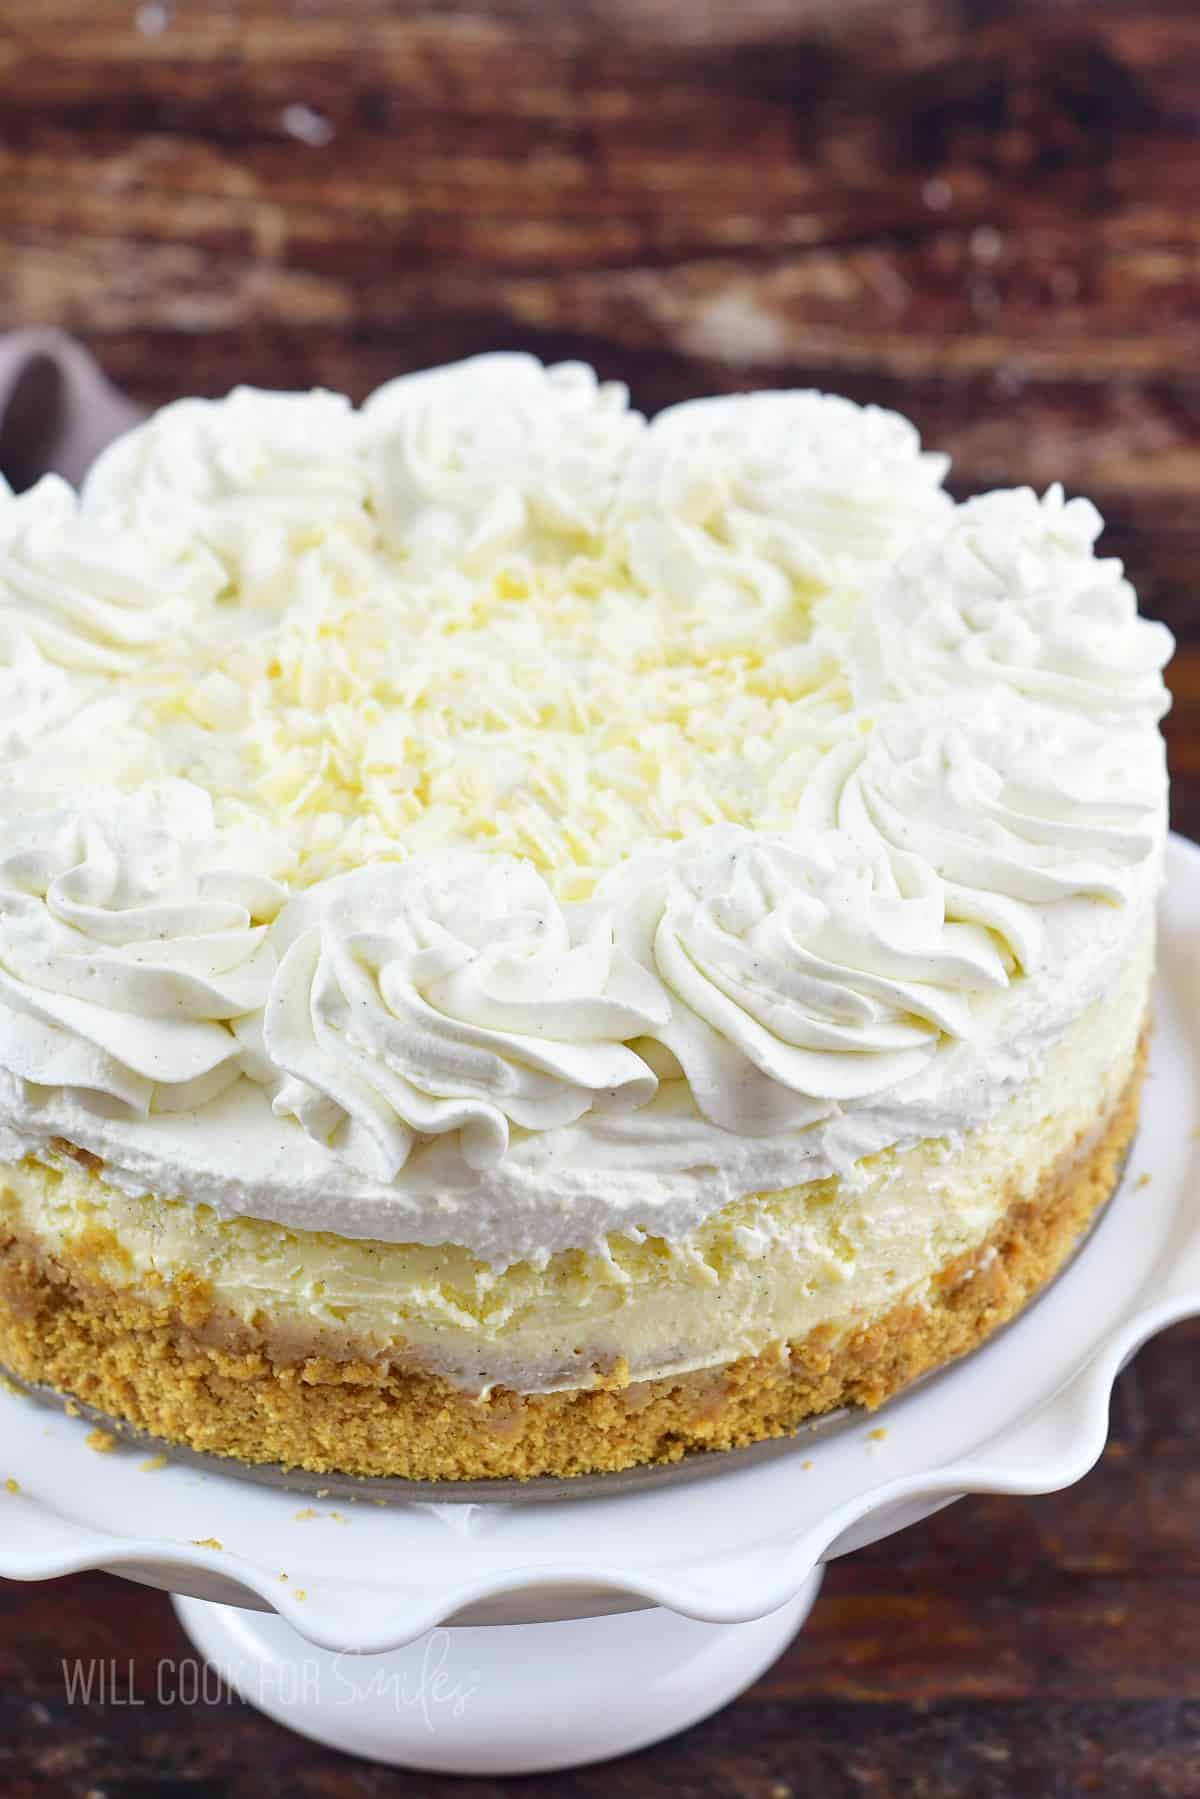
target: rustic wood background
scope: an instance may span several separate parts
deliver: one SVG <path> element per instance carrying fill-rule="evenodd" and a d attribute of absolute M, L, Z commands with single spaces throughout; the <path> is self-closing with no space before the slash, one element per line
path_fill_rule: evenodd
<path fill-rule="evenodd" d="M 0 0 L 0 326 L 53 322 L 84 337 L 113 377 L 146 403 L 251 382 L 367 389 L 397 370 L 497 346 L 588 357 L 651 409 L 692 393 L 778 383 L 816 384 L 898 405 L 955 458 L 958 488 L 1057 479 L 1096 498 L 1144 599 L 1181 637 L 1170 731 L 1178 826 L 1200 832 L 1200 11 L 1188 0 L 891 0 L 342 0 Z M 1101 1467 L 1069 1494 L 1039 1501 L 967 1501 L 910 1534 L 834 1567 L 810 1625 L 775 1669 L 732 1709 L 673 1743 L 609 1768 L 505 1786 L 387 1775 L 304 1746 L 243 1708 L 71 1710 L 65 1703 L 59 1656 L 133 1657 L 151 1699 L 156 1659 L 185 1653 L 163 1598 L 96 1576 L 30 1589 L 0 1584 L 0 1789 L 8 1799 L 319 1795 L 663 1792 L 753 1799 L 1107 1794 L 1119 1799 L 1200 1793 L 1200 1393 L 1193 1375 L 1200 1327 L 1183 1327 L 1147 1349 L 1119 1383 L 1113 1440 Z"/>

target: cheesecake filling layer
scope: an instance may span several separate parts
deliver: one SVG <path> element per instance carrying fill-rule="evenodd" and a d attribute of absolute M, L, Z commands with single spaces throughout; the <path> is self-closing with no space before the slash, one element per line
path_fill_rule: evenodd
<path fill-rule="evenodd" d="M 620 1363 L 623 1379 L 638 1382 L 726 1365 L 825 1329 L 833 1342 L 903 1303 L 923 1304 L 942 1274 L 987 1241 L 1010 1212 L 1033 1199 L 1049 1175 L 1069 1180 L 1071 1158 L 1085 1160 L 1133 1078 L 1153 963 L 1153 936 L 1147 932 L 1120 979 L 1087 1009 L 1046 1055 L 1042 1068 L 981 1127 L 871 1156 L 848 1181 L 833 1177 L 729 1203 L 681 1238 L 611 1233 L 598 1252 L 561 1251 L 540 1265 L 520 1261 L 499 1274 L 462 1248 L 359 1242 L 242 1219 L 222 1221 L 209 1207 L 121 1194 L 64 1143 L 49 1163 L 28 1158 L 0 1174 L 0 1233 L 82 1278 L 100 1297 L 107 1287 L 168 1313 L 178 1309 L 182 1291 L 199 1340 L 237 1352 L 254 1349 L 285 1366 L 313 1357 L 419 1370 L 467 1391 L 546 1392 L 605 1380 Z"/>

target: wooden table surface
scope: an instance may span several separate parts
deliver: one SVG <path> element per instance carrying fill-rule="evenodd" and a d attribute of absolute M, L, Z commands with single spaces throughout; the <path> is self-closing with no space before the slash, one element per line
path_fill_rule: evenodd
<path fill-rule="evenodd" d="M 498 346 L 588 357 L 650 409 L 697 392 L 812 383 L 898 405 L 955 458 L 956 489 L 1055 479 L 1096 499 L 1144 600 L 1181 638 L 1170 732 L 1177 826 L 1200 834 L 1200 8 L 1182 0 L 461 0 L 426 6 L 387 0 L 0 0 L 0 324 L 57 323 L 87 339 L 114 379 L 148 402 L 250 382 L 367 389 L 398 370 Z M 774 1669 L 734 1707 L 672 1743 L 603 1769 L 494 1786 L 375 1771 L 303 1744 L 237 1704 L 213 1711 L 154 1703 L 157 1664 L 186 1652 L 163 1597 L 96 1575 L 31 1589 L 0 1583 L 0 1792 L 8 1799 L 504 1793 L 731 1795 L 739 1799 L 1200 1795 L 1200 1330 L 1184 1325 L 1149 1347 L 1118 1384 L 1110 1450 L 1086 1482 L 1054 1499 L 966 1501 L 910 1533 L 834 1566 L 810 1624 Z M 62 1655 L 135 1658 L 145 1707 L 68 1706 Z"/>

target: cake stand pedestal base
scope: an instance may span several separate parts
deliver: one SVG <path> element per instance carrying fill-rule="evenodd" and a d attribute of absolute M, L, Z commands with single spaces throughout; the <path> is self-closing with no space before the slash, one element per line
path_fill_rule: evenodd
<path fill-rule="evenodd" d="M 278 1616 L 186 1598 L 174 1599 L 175 1610 L 190 1640 L 231 1689 L 278 1722 L 322 1744 L 387 1765 L 440 1773 L 497 1776 L 565 1769 L 616 1757 L 669 1737 L 718 1711 L 757 1679 L 784 1649 L 810 1612 L 822 1579 L 818 1568 L 794 1600 L 766 1617 L 744 1624 L 704 1624 L 658 1608 L 568 1622 L 436 1629 L 403 1649 L 384 1655 L 334 1654 L 314 1648 Z"/>

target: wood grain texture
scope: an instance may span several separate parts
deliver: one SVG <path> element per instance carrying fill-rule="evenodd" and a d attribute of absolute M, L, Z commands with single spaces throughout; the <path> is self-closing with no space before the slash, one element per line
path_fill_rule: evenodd
<path fill-rule="evenodd" d="M 587 356 L 650 409 L 695 393 L 778 383 L 821 385 L 900 406 L 955 457 L 957 488 L 1055 479 L 1097 498 L 1144 601 L 1181 636 L 1169 730 L 1177 825 L 1200 837 L 1200 17 L 1193 0 L 466 0 L 427 6 L 396 0 L 0 0 L 0 325 L 52 321 L 84 336 L 114 378 L 148 403 L 243 382 L 366 390 L 399 370 L 499 346 Z M 1035 1501 L 975 1500 L 833 1568 L 810 1625 L 771 1673 L 723 1716 L 628 1762 L 539 1782 L 463 1783 L 363 1769 L 291 1738 L 237 1704 L 212 1712 L 154 1703 L 155 1664 L 186 1652 L 163 1598 L 98 1576 L 0 1592 L 0 1790 L 6 1799 L 330 1796 L 663 1793 L 760 1799 L 1110 1795 L 1120 1799 L 1200 1793 L 1200 1397 L 1194 1377 L 1200 1325 L 1186 1325 L 1146 1349 L 1118 1385 L 1113 1440 L 1101 1467 L 1070 1493 Z M 59 1657 L 133 1657 L 146 1707 L 68 1708 Z"/>

